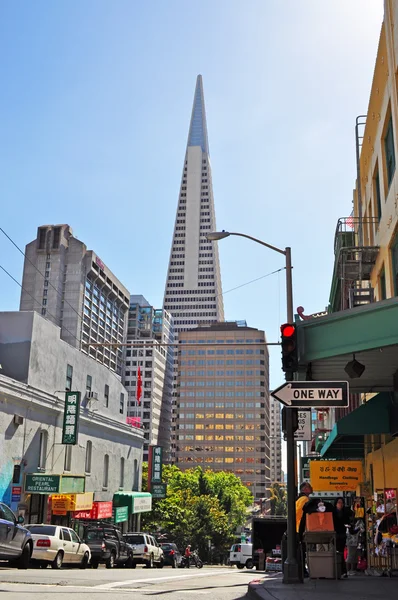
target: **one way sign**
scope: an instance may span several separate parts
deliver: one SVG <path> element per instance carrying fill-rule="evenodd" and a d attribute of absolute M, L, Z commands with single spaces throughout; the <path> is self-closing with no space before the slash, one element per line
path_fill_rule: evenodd
<path fill-rule="evenodd" d="M 344 407 L 348 406 L 349 388 L 348 382 L 321 382 L 295 381 L 285 383 L 271 393 L 272 396 L 286 406 L 298 408 L 317 408 Z"/>

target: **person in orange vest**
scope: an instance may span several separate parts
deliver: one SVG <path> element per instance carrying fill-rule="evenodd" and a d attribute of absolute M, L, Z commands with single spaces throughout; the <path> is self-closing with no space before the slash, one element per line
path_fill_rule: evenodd
<path fill-rule="evenodd" d="M 302 538 L 299 534 L 300 530 L 300 526 L 303 515 L 303 509 L 305 505 L 309 500 L 309 495 L 313 493 L 313 489 L 311 485 L 307 480 L 300 485 L 300 493 L 296 502 L 296 531 L 299 536 L 299 541 L 302 542 Z M 303 569 L 304 577 L 308 577 L 309 573 L 306 567 L 306 551 L 305 544 L 301 544 L 302 552 Z"/>
<path fill-rule="evenodd" d="M 296 502 L 296 531 L 298 534 L 303 513 L 303 506 L 307 503 L 309 499 L 309 495 L 313 493 L 313 489 L 311 485 L 307 480 L 300 485 L 300 493 Z"/>

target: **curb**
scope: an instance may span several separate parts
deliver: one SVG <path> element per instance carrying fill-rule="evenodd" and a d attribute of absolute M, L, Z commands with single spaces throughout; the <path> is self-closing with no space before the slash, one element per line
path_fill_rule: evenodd
<path fill-rule="evenodd" d="M 248 589 L 246 595 L 247 598 L 251 598 L 254 600 L 263 600 L 264 597 L 260 591 L 263 586 L 264 581 L 265 580 L 255 579 L 248 584 Z"/>

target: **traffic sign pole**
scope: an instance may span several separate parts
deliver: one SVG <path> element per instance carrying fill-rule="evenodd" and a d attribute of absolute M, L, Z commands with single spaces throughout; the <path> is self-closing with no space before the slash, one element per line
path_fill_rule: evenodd
<path fill-rule="evenodd" d="M 283 583 L 288 584 L 298 583 L 303 580 L 300 576 L 297 558 L 296 539 L 296 511 L 295 507 L 296 497 L 296 480 L 295 473 L 296 443 L 294 438 L 293 415 L 295 409 L 289 408 L 286 411 L 286 438 L 287 460 L 287 509 L 288 514 L 287 519 L 287 556 L 283 566 Z M 286 267 L 286 285 L 287 307 L 287 322 L 292 324 L 294 319 L 293 308 L 293 295 L 292 274 L 291 251 L 291 247 L 286 247 L 285 251 Z M 293 380 L 293 374 L 286 372 L 286 382 Z"/>

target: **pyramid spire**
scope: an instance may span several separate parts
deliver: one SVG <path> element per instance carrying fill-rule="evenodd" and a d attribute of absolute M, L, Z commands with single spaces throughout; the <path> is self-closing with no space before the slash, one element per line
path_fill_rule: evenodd
<path fill-rule="evenodd" d="M 200 325 L 224 320 L 222 289 L 217 242 L 209 242 L 206 237 L 207 233 L 216 230 L 215 212 L 204 100 L 202 76 L 198 75 L 197 79 L 181 183 L 164 298 L 164 308 L 171 313 L 174 318 L 175 332 L 191 329 Z"/>
<path fill-rule="evenodd" d="M 205 153 L 209 154 L 208 138 L 204 98 L 202 75 L 197 76 L 196 86 L 193 105 L 187 146 L 200 146 Z"/>

